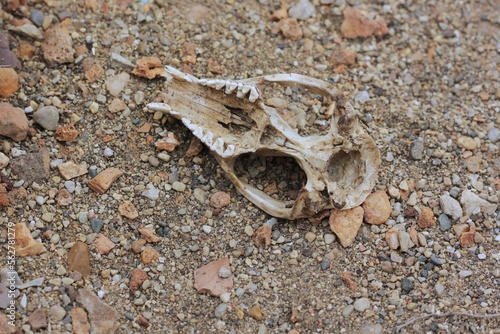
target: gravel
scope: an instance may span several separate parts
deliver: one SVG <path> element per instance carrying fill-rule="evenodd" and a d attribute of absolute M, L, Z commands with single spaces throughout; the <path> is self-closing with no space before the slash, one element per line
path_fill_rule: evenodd
<path fill-rule="evenodd" d="M 41 2 L 14 10 L 4 5 L 7 47 L 22 61 L 18 91 L 3 101 L 23 110 L 27 120 L 28 139 L 21 141 L 0 137 L 0 193 L 9 192 L 9 206 L 0 209 L 0 220 L 25 223 L 31 236 L 47 250 L 27 257 L 16 256 L 16 268 L 22 281 L 43 277 L 41 287 L 19 290 L 17 320 L 22 332 L 38 332 L 30 326 L 30 316 L 44 314 L 52 332 L 75 332 L 69 313 L 82 306 L 74 292 L 84 288 L 118 313 L 117 333 L 197 330 L 201 332 L 336 333 L 391 331 L 416 317 L 431 313 L 463 312 L 485 314 L 498 312 L 496 282 L 500 277 L 500 224 L 498 220 L 500 96 L 496 2 L 462 3 L 459 11 L 454 1 L 441 1 L 437 7 L 420 0 L 403 5 L 394 1 L 364 3 L 323 0 L 291 1 L 286 14 L 296 18 L 303 35 L 298 41 L 285 38 L 269 15 L 281 6 L 279 1 L 206 1 L 196 5 L 189 1 L 140 1 L 93 6 L 94 1 L 63 1 L 52 7 Z M 350 247 L 342 248 L 326 217 L 321 221 L 277 219 L 272 227 L 270 247 L 255 246 L 259 228 L 271 218 L 238 193 L 206 146 L 190 157 L 187 148 L 196 146 L 191 133 L 182 123 L 147 108 L 149 102 L 162 100 L 161 93 L 167 86 L 162 79 L 140 78 L 130 72 L 139 58 L 158 57 L 160 62 L 202 77 L 238 80 L 273 73 L 297 73 L 328 81 L 350 102 L 380 149 L 382 160 L 374 188 L 390 194 L 390 217 L 380 225 L 363 224 Z M 294 199 L 303 182 L 298 169 L 286 158 L 240 157 L 234 162 L 248 182 L 276 198 Z M 292 123 L 325 125 L 324 99 L 293 86 L 281 90 L 269 85 L 269 97 L 282 99 L 287 107 L 280 111 Z M 479 319 L 456 316 L 419 320 L 405 327 L 406 332 L 421 333 L 445 331 L 459 333 L 467 328 L 479 333 L 500 329 L 498 319 Z M 234 281 L 229 293 L 217 297 L 195 292 L 193 270 L 220 258 L 230 258 L 228 273 Z M 341 28 L 345 7 L 363 8 L 386 21 L 389 33 L 382 37 L 345 38 Z M 62 21 L 75 52 L 66 63 L 49 63 L 45 56 L 46 40 L 38 38 Z M 68 252 L 77 241 L 87 245 L 91 272 L 86 278 L 68 267 Z M 88 188 L 89 181 L 108 168 L 119 168 L 123 173 L 103 195 Z M 44 167 L 30 180 L 18 174 L 20 158 L 31 156 L 38 146 L 47 148 L 47 155 L 31 161 L 29 167 Z M 88 166 L 88 173 L 66 181 L 59 172 L 58 165 L 70 161 Z M 336 67 L 330 61 L 333 52 L 347 49 L 355 53 L 355 64 Z M 476 228 L 473 247 L 463 247 L 456 230 L 462 223 Z M 170 131 L 180 143 L 173 151 L 159 151 L 154 144 Z M 72 125 L 79 134 L 71 143 L 55 139 L 57 127 Z M 137 267 L 148 275 L 138 291 L 130 291 L 130 273 Z M 389 250 L 385 237 L 392 226 L 401 231 L 399 248 Z M 103 234 L 115 246 L 107 254 L 98 252 L 95 233 Z M 226 207 L 214 207 L 209 203 L 213 195 L 221 191 L 229 196 Z M 422 229 L 417 222 L 424 207 L 437 224 Z M 118 208 L 127 201 L 139 214 L 135 220 L 121 215 Z M 74 203 L 64 206 L 57 200 L 58 192 L 69 190 Z M 257 303 L 264 317 L 256 321 L 248 312 Z M 139 233 L 141 227 L 156 233 L 160 240 Z M 209 63 L 220 65 L 221 74 L 209 71 Z M 8 231 L 5 227 L 0 234 L 2 242 L 7 245 Z M 194 51 L 194 62 L 185 60 L 188 48 Z M 350 272 L 351 284 L 341 280 L 343 272 Z M 157 258 L 147 264 L 146 255 L 157 252 Z M 18 54 L 33 47 L 33 56 Z M 230 131 L 246 131 L 245 126 L 234 128 Z M 34 24 L 18 26 L 29 19 Z"/>

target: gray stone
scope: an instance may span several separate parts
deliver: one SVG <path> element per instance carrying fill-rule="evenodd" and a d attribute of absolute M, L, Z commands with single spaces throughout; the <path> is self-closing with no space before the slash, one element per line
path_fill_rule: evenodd
<path fill-rule="evenodd" d="M 403 278 L 401 282 L 401 287 L 404 292 L 409 292 L 414 289 L 414 284 L 413 280 L 412 280 L 408 278 Z"/>
<path fill-rule="evenodd" d="M 441 231 L 444 231 L 442 232 L 449 230 L 451 227 L 451 222 L 447 215 L 443 213 L 438 216 L 438 221 Z"/>
<path fill-rule="evenodd" d="M 228 304 L 224 303 L 220 303 L 216 308 L 214 314 L 215 312 L 215 317 L 220 319 L 221 318 L 227 313 L 229 307 Z"/>
<path fill-rule="evenodd" d="M 342 315 L 345 317 L 349 316 L 353 311 L 354 310 L 354 306 L 352 305 L 347 305 L 342 311 Z"/>
<path fill-rule="evenodd" d="M 445 290 L 444 286 L 442 284 L 438 283 L 437 283 L 434 288 L 434 290 L 437 296 L 440 297 L 444 294 Z"/>
<path fill-rule="evenodd" d="M 441 209 L 446 215 L 451 216 L 454 221 L 455 221 L 461 218 L 463 214 L 462 207 L 461 207 L 459 202 L 455 199 L 449 195 L 442 195 L 439 200 Z"/>
<path fill-rule="evenodd" d="M 103 221 L 97 218 L 92 218 L 90 221 L 90 226 L 92 230 L 94 233 L 98 233 L 101 231 L 104 224 Z"/>
<path fill-rule="evenodd" d="M 402 263 L 403 261 L 403 259 L 397 252 L 393 251 L 390 256 L 391 260 L 396 263 Z"/>
<path fill-rule="evenodd" d="M 424 144 L 422 139 L 420 138 L 417 140 L 412 142 L 410 146 L 410 153 L 411 157 L 415 160 L 421 160 L 424 156 Z"/>
<path fill-rule="evenodd" d="M 364 298 L 364 297 L 355 301 L 353 307 L 354 305 L 354 309 L 359 312 L 363 312 L 369 308 L 370 306 L 370 302 L 368 298 Z"/>
<path fill-rule="evenodd" d="M 43 23 L 45 17 L 43 12 L 37 9 L 33 9 L 31 12 L 30 16 L 30 20 L 38 27 L 41 27 Z"/>
<path fill-rule="evenodd" d="M 435 255 L 434 254 L 430 256 L 430 261 L 435 265 L 439 266 L 443 265 L 446 261 L 443 259 L 439 258 Z"/>
<path fill-rule="evenodd" d="M 313 17 L 316 15 L 316 10 L 313 4 L 307 0 L 299 0 L 297 4 L 296 4 L 291 7 L 290 8 L 288 12 L 289 16 L 295 18 L 299 20 L 304 20 L 308 18 Z"/>
<path fill-rule="evenodd" d="M 489 202 L 481 198 L 470 190 L 463 190 L 460 201 L 462 204 L 466 215 L 472 215 L 470 214 L 481 212 L 490 215 L 494 213 L 497 208 L 497 205 Z"/>
<path fill-rule="evenodd" d="M 53 131 L 57 130 L 59 119 L 59 111 L 56 107 L 52 106 L 46 106 L 38 109 L 33 115 L 34 121 L 46 130 Z"/>
<path fill-rule="evenodd" d="M 493 143 L 497 142 L 499 140 L 500 136 L 500 131 L 499 129 L 494 127 L 495 128 L 490 129 L 488 132 L 487 136 L 489 140 Z"/>
<path fill-rule="evenodd" d="M 400 230 L 398 234 L 399 243 L 400 245 L 401 251 L 406 252 L 408 252 L 410 248 L 414 247 L 414 244 L 411 240 L 409 233 Z"/>
<path fill-rule="evenodd" d="M 321 269 L 323 270 L 327 270 L 330 266 L 331 263 L 330 260 L 326 259 L 322 259 L 324 260 L 321 263 Z"/>
<path fill-rule="evenodd" d="M 462 270 L 459 272 L 459 276 L 465 278 L 471 276 L 473 272 L 470 270 Z"/>
<path fill-rule="evenodd" d="M 59 305 L 55 305 L 51 307 L 49 311 L 49 316 L 52 321 L 56 323 L 62 320 L 66 314 L 66 310 L 61 306 Z"/>

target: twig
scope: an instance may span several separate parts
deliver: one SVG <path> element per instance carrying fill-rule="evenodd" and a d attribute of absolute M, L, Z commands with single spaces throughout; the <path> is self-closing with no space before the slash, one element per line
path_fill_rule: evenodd
<path fill-rule="evenodd" d="M 450 313 L 440 314 L 429 314 L 418 317 L 415 318 L 402 325 L 396 327 L 395 329 L 395 333 L 397 333 L 402 329 L 407 326 L 419 320 L 432 317 L 442 317 L 455 316 L 455 315 L 459 316 L 463 316 L 477 318 L 489 319 L 490 318 L 500 317 L 500 313 L 494 314 L 472 314 L 461 312 L 448 312 Z"/>

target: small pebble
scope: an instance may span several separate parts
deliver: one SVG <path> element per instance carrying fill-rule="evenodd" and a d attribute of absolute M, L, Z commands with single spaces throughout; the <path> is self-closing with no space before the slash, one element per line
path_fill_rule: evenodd
<path fill-rule="evenodd" d="M 97 218 L 92 218 L 90 221 L 90 226 L 93 232 L 95 233 L 99 233 L 102 229 L 104 224 L 103 221 Z"/>
<path fill-rule="evenodd" d="M 227 313 L 229 307 L 228 304 L 224 303 L 222 303 L 217 306 L 214 313 L 215 313 L 215 317 L 220 319 L 221 318 Z"/>
<path fill-rule="evenodd" d="M 323 259 L 321 263 L 321 269 L 323 270 L 327 270 L 330 266 L 331 263 L 330 260 L 326 259 Z"/>
<path fill-rule="evenodd" d="M 108 158 L 112 156 L 113 156 L 114 153 L 112 149 L 108 147 L 106 147 L 103 152 L 103 155 Z"/>
<path fill-rule="evenodd" d="M 403 278 L 401 282 L 401 287 L 404 292 L 410 292 L 414 287 L 414 282 L 411 280 L 407 278 Z"/>
<path fill-rule="evenodd" d="M 363 297 L 355 301 L 353 307 L 354 305 L 354 309 L 359 312 L 362 312 L 366 310 L 370 307 L 370 302 L 368 298 Z"/>
<path fill-rule="evenodd" d="M 471 276 L 473 272 L 470 270 L 462 270 L 459 272 L 459 276 L 463 277 L 464 278 Z"/>

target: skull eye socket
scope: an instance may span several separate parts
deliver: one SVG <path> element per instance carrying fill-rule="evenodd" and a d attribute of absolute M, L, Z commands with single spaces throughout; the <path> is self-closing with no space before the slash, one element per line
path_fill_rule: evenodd
<path fill-rule="evenodd" d="M 360 151 L 352 151 L 348 152 L 340 151 L 331 157 L 328 163 L 328 168 L 327 168 L 330 181 L 336 183 L 339 188 L 346 189 L 354 189 L 361 185 L 365 177 L 366 169 L 366 164 L 362 159 Z"/>
<path fill-rule="evenodd" d="M 268 152 L 264 153 L 256 154 L 244 154 L 238 157 L 234 164 L 234 172 L 239 179 L 253 187 L 258 189 L 275 199 L 282 202 L 294 201 L 307 181 L 306 175 L 294 158 L 283 156 L 268 156 Z"/>

